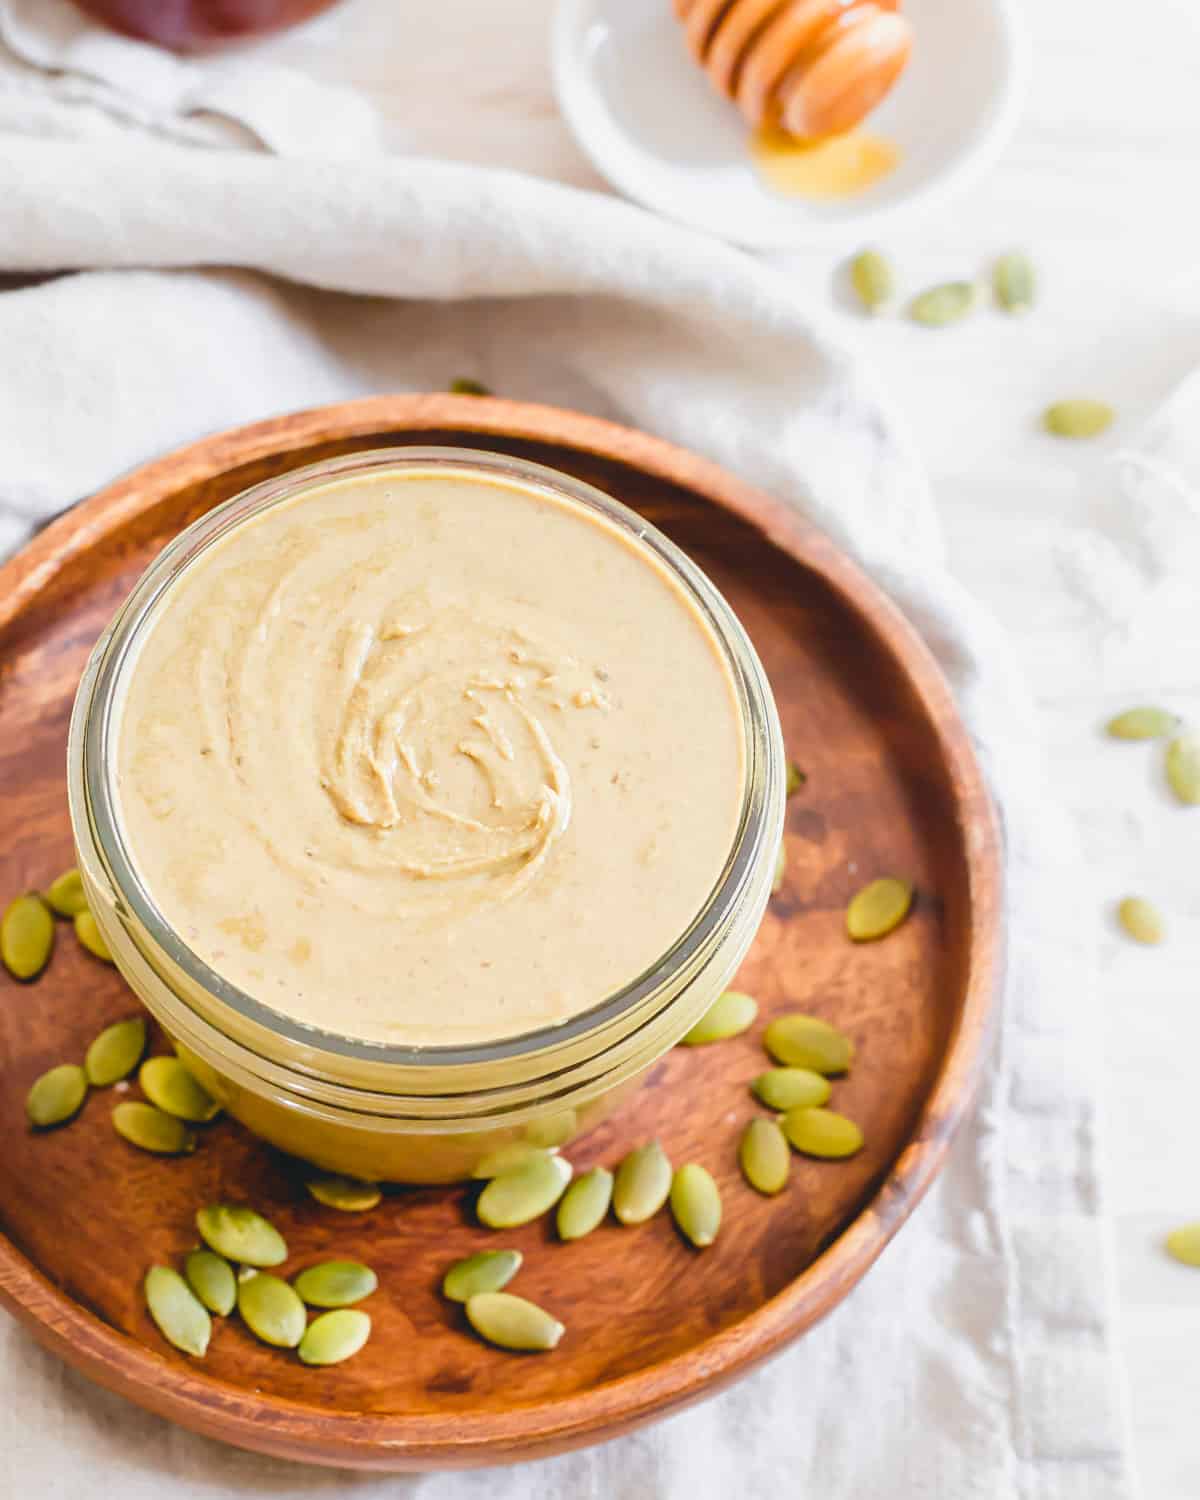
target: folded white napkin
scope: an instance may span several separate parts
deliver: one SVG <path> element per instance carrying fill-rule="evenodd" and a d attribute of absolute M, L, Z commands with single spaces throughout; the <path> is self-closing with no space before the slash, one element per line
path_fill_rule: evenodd
<path fill-rule="evenodd" d="M 43 135 L 110 135 L 129 125 L 192 144 L 257 146 L 285 155 L 340 157 L 365 155 L 380 149 L 376 115 L 367 98 L 268 61 L 251 49 L 183 58 L 95 24 L 69 0 L 0 0 L 0 129 Z M 334 28 L 336 17 L 313 24 Z"/>
<path fill-rule="evenodd" d="M 1089 947 L 1085 925 L 1058 920 L 1076 862 L 1065 821 L 1045 795 L 1030 703 L 1000 631 L 944 570 L 937 523 L 922 473 L 885 397 L 780 276 L 618 202 L 504 173 L 387 159 L 333 166 L 155 147 L 121 151 L 26 142 L 0 155 L 0 269 L 111 267 L 0 295 L 0 516 L 0 549 L 18 544 L 31 525 L 151 455 L 224 425 L 363 392 L 444 387 L 454 374 L 472 374 L 506 394 L 574 406 L 640 426 L 702 452 L 800 508 L 867 566 L 921 630 L 952 682 L 1001 806 L 1008 851 L 1009 977 L 1003 1017 L 978 1110 L 927 1200 L 863 1284 L 817 1329 L 765 1368 L 705 1405 L 593 1451 L 485 1474 L 370 1479 L 308 1471 L 218 1448 L 137 1412 L 64 1371 L 9 1322 L 0 1330 L 0 1493 L 71 1495 L 106 1488 L 126 1499 L 418 1495 L 434 1500 L 708 1500 L 785 1494 L 815 1500 L 1126 1500 L 1132 1490 L 1114 1370 L 1096 1147 Z"/>

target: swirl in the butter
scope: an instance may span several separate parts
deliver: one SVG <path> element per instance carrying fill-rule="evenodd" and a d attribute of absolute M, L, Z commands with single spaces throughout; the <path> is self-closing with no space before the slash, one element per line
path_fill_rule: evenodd
<path fill-rule="evenodd" d="M 351 579 L 307 599 L 292 568 L 276 582 L 250 624 L 207 643 L 203 653 L 201 700 L 208 718 L 210 744 L 246 803 L 245 816 L 276 863 L 294 872 L 311 892 L 343 896 L 392 916 L 435 917 L 505 900 L 537 879 L 571 821 L 571 778 L 553 743 L 556 716 L 608 705 L 597 675 L 502 612 L 444 597 L 411 596 L 365 616 Z M 273 782 L 283 790 L 296 783 L 284 820 L 253 806 L 253 789 Z M 283 721 L 265 745 L 250 729 L 268 703 Z M 284 767 L 264 763 L 281 742 L 292 745 L 295 757 Z M 320 637 L 323 649 L 304 654 L 304 636 Z M 378 885 L 345 879 L 365 872 L 380 879 Z"/>
<path fill-rule="evenodd" d="M 321 787 L 346 821 L 376 830 L 403 830 L 390 854 L 394 867 L 422 880 L 511 873 L 507 894 L 533 877 L 570 820 L 571 781 L 539 714 L 557 702 L 558 675 L 533 663 L 514 634 L 482 626 L 465 610 L 443 606 L 434 618 L 411 624 L 409 617 L 376 628 L 361 622 L 344 631 L 340 657 L 342 710 L 335 735 L 326 749 Z"/>

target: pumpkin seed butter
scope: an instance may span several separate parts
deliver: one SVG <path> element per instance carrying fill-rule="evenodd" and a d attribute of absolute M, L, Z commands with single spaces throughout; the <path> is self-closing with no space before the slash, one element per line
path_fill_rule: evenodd
<path fill-rule="evenodd" d="M 237 525 L 189 562 L 156 604 L 123 676 L 118 706 L 118 810 L 125 841 L 152 902 L 199 957 L 235 986 L 293 1020 L 366 1041 L 407 1045 L 479 1044 L 559 1023 L 601 1002 L 661 957 L 701 910 L 732 848 L 744 790 L 744 736 L 731 673 L 700 611 L 651 553 L 579 503 L 493 476 L 407 468 L 321 481 Z"/>

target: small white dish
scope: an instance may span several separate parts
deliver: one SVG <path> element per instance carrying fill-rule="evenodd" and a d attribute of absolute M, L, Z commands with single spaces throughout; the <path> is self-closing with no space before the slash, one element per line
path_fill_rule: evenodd
<path fill-rule="evenodd" d="M 904 0 L 916 36 L 910 64 L 888 98 L 870 117 L 865 127 L 899 146 L 901 161 L 892 173 L 857 196 L 820 202 L 778 194 L 764 184 L 749 153 L 749 132 L 732 104 L 718 95 L 688 52 L 670 0 L 560 0 L 552 37 L 552 63 L 559 105 L 578 142 L 604 176 L 622 193 L 680 222 L 753 249 L 782 249 L 861 236 L 920 206 L 927 207 L 974 178 L 996 158 L 1015 127 L 1028 82 L 1028 41 L 1013 0 Z"/>

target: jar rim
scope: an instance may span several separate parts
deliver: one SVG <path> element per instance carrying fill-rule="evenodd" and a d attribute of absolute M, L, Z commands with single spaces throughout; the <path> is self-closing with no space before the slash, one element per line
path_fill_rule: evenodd
<path fill-rule="evenodd" d="M 673 542 L 631 508 L 589 483 L 532 461 L 486 450 L 423 445 L 366 450 L 294 469 L 239 492 L 189 524 L 148 566 L 94 649 L 81 680 L 71 721 L 68 753 L 72 819 L 80 847 L 84 830 L 122 909 L 131 914 L 153 948 L 200 991 L 239 1019 L 335 1064 L 337 1058 L 405 1069 L 466 1068 L 530 1057 L 595 1033 L 599 1036 L 648 1007 L 679 972 L 691 970 L 724 935 L 775 830 L 772 809 L 782 804 L 782 756 L 771 751 L 781 743 L 775 706 L 765 673 L 740 621 L 701 569 Z M 684 932 L 647 969 L 612 994 L 562 1022 L 477 1044 L 412 1046 L 348 1036 L 292 1018 L 236 986 L 194 952 L 158 908 L 127 846 L 111 773 L 116 763 L 112 751 L 124 669 L 160 599 L 196 558 L 242 523 L 330 479 L 395 469 L 438 471 L 505 479 L 597 513 L 666 570 L 708 626 L 721 651 L 735 691 L 744 748 L 743 794 L 731 848 L 708 896 Z M 201 1019 L 223 1029 L 206 1007 Z"/>

